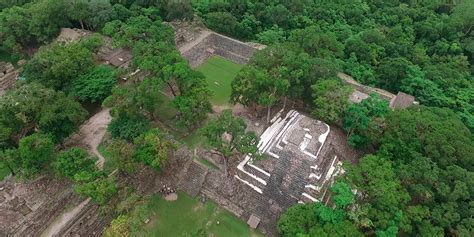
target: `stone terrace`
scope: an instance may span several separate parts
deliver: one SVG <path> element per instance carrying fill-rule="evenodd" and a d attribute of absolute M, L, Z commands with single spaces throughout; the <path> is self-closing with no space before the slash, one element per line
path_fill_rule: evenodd
<path fill-rule="evenodd" d="M 260 152 L 266 154 L 268 158 L 261 161 L 253 161 L 251 157 L 247 156 L 238 166 L 239 173 L 234 176 L 253 189 L 254 191 L 270 198 L 277 198 L 280 204 L 284 207 L 289 207 L 295 202 L 305 203 L 319 201 L 323 199 L 326 190 L 333 178 L 341 171 L 340 166 L 341 162 L 337 160 L 337 155 L 333 154 L 328 158 L 320 158 L 319 154 L 324 145 L 330 130 L 328 125 L 320 121 L 314 120 L 293 110 L 287 113 L 285 117 L 281 117 L 281 112 L 272 119 L 272 124 L 261 136 L 259 147 Z"/>
<path fill-rule="evenodd" d="M 261 220 L 257 228 L 268 236 L 278 236 L 276 225 L 279 217 L 286 209 L 296 203 L 309 203 L 317 201 L 327 202 L 329 196 L 327 191 L 337 174 L 342 172 L 340 158 L 351 159 L 359 155 L 353 153 L 346 145 L 345 139 L 337 128 L 331 130 L 328 125 L 303 115 L 295 111 L 291 111 L 284 115 L 281 111 L 272 119 L 272 123 L 261 136 L 259 147 L 260 151 L 267 154 L 268 158 L 254 162 L 247 156 L 240 162 L 233 160 L 238 169 L 232 169 L 233 176 L 228 176 L 217 170 L 209 170 L 200 191 L 201 194 L 207 196 L 245 221 L 254 215 Z"/>

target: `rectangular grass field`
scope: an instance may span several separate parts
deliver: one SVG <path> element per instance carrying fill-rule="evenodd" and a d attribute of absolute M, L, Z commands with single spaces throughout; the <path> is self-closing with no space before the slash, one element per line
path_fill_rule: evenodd
<path fill-rule="evenodd" d="M 222 57 L 218 56 L 213 56 L 210 58 L 197 68 L 197 72 L 198 71 L 202 72 L 205 76 L 208 83 L 209 87 L 213 94 L 211 101 L 214 105 L 224 105 L 228 103 L 230 97 L 231 91 L 231 83 L 239 71 L 243 66 L 230 61 Z"/>
<path fill-rule="evenodd" d="M 261 233 L 250 229 L 245 222 L 241 220 L 228 211 L 221 208 L 215 203 L 208 200 L 204 204 L 197 198 L 193 198 L 182 192 L 178 192 L 178 200 L 172 201 L 167 201 L 163 198 L 159 196 L 152 196 L 144 206 L 138 207 L 132 213 L 132 222 L 139 226 L 132 224 L 133 236 L 203 236 L 226 237 L 264 237 Z M 147 219 L 150 221 L 146 224 L 142 221 Z"/>

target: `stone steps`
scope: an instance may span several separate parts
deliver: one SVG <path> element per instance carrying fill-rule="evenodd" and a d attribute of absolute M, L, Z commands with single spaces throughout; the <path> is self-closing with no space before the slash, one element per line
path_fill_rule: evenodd
<path fill-rule="evenodd" d="M 199 193 L 204 182 L 208 171 L 206 168 L 199 164 L 193 161 L 191 163 L 190 161 L 184 176 L 180 183 L 178 185 L 179 188 L 188 194 L 193 197 L 196 197 Z"/>

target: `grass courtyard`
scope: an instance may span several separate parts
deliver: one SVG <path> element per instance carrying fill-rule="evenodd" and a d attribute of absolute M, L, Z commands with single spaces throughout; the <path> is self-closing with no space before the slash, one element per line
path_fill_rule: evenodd
<path fill-rule="evenodd" d="M 219 56 L 213 56 L 196 69 L 201 72 L 205 75 L 210 89 L 213 93 L 213 98 L 212 96 L 211 102 L 216 105 L 224 105 L 228 103 L 230 97 L 231 91 L 231 83 L 234 78 L 242 67 L 242 65 L 237 64 Z"/>
<path fill-rule="evenodd" d="M 179 192 L 177 201 L 167 201 L 163 198 L 159 196 L 152 196 L 144 206 L 138 207 L 132 214 L 132 231 L 134 236 L 203 236 L 226 237 L 259 237 L 263 235 L 249 228 L 246 223 L 239 219 L 231 213 L 221 208 L 213 202 L 207 201 L 203 204 L 197 199 L 192 198 L 184 193 Z M 146 219 L 150 221 L 144 225 Z"/>

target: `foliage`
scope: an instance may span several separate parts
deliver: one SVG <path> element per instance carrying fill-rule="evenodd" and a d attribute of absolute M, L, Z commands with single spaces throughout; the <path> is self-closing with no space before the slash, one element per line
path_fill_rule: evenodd
<path fill-rule="evenodd" d="M 320 80 L 315 83 L 312 88 L 314 91 L 313 95 L 314 99 L 314 103 L 315 107 L 312 113 L 312 115 L 327 122 L 334 123 L 338 123 L 344 115 L 349 105 L 349 96 L 352 90 L 349 86 L 343 85 L 340 81 L 336 80 Z"/>
<path fill-rule="evenodd" d="M 467 188 L 473 186 L 474 144 L 472 134 L 464 125 L 458 116 L 453 111 L 446 109 L 421 107 L 407 110 L 397 110 L 389 115 L 386 120 L 387 127 L 382 138 L 382 144 L 379 153 L 393 162 L 396 174 L 410 195 L 412 202 L 405 209 L 406 214 L 403 219 L 402 227 L 406 232 L 415 233 L 436 233 L 443 232 L 467 234 L 469 214 L 459 207 L 468 205 L 472 196 L 472 190 Z"/>
<path fill-rule="evenodd" d="M 133 159 L 134 151 L 134 146 L 126 141 L 118 139 L 114 139 L 107 147 L 107 151 L 109 152 L 111 160 L 118 169 L 120 171 L 130 174 L 134 171 L 135 168 L 135 164 Z"/>
<path fill-rule="evenodd" d="M 78 22 L 81 28 L 93 31 L 99 30 L 103 27 L 106 22 L 113 20 L 117 18 L 122 18 L 117 14 L 123 13 L 128 14 L 122 10 L 124 9 L 117 9 L 117 7 L 113 7 L 109 1 L 97 1 L 77 0 L 69 3 L 65 11 L 69 19 L 74 23 Z"/>
<path fill-rule="evenodd" d="M 183 20 L 192 20 L 194 16 L 194 11 L 191 5 L 189 0 L 169 0 L 171 1 L 167 1 L 165 9 L 164 9 L 166 14 L 164 18 L 168 21 L 170 21 L 178 19 Z"/>
<path fill-rule="evenodd" d="M 173 100 L 173 104 L 179 112 L 177 116 L 179 123 L 192 130 L 198 125 L 202 123 L 207 117 L 208 113 L 212 112 L 212 107 L 209 101 L 211 95 L 211 91 L 207 87 L 207 85 L 202 74 L 199 74 L 199 78 L 195 78 L 195 84 L 197 81 L 201 82 L 197 85 L 193 85 L 191 89 L 187 90 L 186 93 L 182 93 Z"/>
<path fill-rule="evenodd" d="M 371 94 L 369 98 L 365 99 L 360 103 L 350 105 L 344 117 L 343 126 L 344 130 L 348 133 L 348 140 L 349 144 L 357 148 L 361 148 L 373 143 L 380 135 L 382 131 L 383 119 L 389 111 L 388 102 L 379 98 L 376 94 Z"/>
<path fill-rule="evenodd" d="M 145 117 L 140 115 L 132 116 L 123 115 L 112 119 L 107 129 L 110 134 L 114 138 L 124 139 L 130 141 L 137 137 L 141 134 L 147 131 L 150 127 L 150 121 Z"/>
<path fill-rule="evenodd" d="M 165 136 L 166 135 L 157 128 L 154 128 L 141 135 L 134 140 L 135 150 L 134 157 L 136 161 L 142 162 L 158 171 L 160 171 L 163 166 L 166 162 L 173 151 L 177 148 L 175 144 Z"/>
<path fill-rule="evenodd" d="M 0 39 L 3 45 L 11 51 L 19 53 L 31 55 L 35 47 L 47 42 L 57 34 L 62 26 L 67 26 L 69 22 L 63 11 L 66 7 L 67 3 L 65 0 L 51 1 L 47 0 L 40 0 L 38 1 L 33 1 L 27 4 L 14 6 L 4 9 L 0 13 Z"/>
<path fill-rule="evenodd" d="M 58 90 L 62 90 L 67 89 L 76 78 L 86 73 L 93 68 L 94 61 L 92 52 L 81 44 L 79 43 L 72 43 L 65 45 L 58 43 L 54 43 L 47 46 L 43 46 L 24 67 L 23 73 L 28 82 L 36 81 L 48 87 Z"/>
<path fill-rule="evenodd" d="M 452 1 L 448 3 L 441 1 L 367 1 L 363 0 L 351 1 L 324 1 L 320 0 L 290 1 L 277 0 L 273 1 L 220 1 L 196 0 L 193 5 L 197 13 L 209 28 L 230 36 L 246 40 L 255 40 L 268 45 L 269 50 L 275 45 L 282 49 L 296 52 L 303 51 L 313 58 L 320 58 L 342 66 L 343 71 L 351 75 L 358 81 L 369 85 L 381 87 L 396 94 L 400 90 L 415 95 L 424 105 L 451 108 L 461 115 L 464 123 L 474 132 L 474 103 L 473 86 L 474 41 L 471 11 L 474 7 L 473 1 Z M 282 66 L 270 56 L 265 69 L 274 68 L 276 72 Z M 290 82 L 290 88 L 294 85 L 305 85 L 309 89 L 319 77 L 312 77 L 308 86 L 304 83 L 291 83 L 292 77 L 286 77 Z M 304 66 L 285 69 L 302 75 Z M 311 92 L 296 91 L 297 97 L 311 96 Z M 294 44 L 289 48 L 283 49 L 279 43 L 284 42 Z M 283 75 L 269 73 L 271 78 L 276 79 Z M 308 103 L 315 98 L 308 98 Z M 263 69 L 259 64 L 257 70 Z M 290 89 L 289 94 L 295 92 Z"/>
<path fill-rule="evenodd" d="M 70 179 L 74 179 L 74 175 L 82 171 L 92 172 L 95 167 L 95 159 L 89 156 L 87 152 L 80 148 L 75 147 L 61 152 L 56 156 L 56 158 L 52 164 L 52 166 L 55 171 L 59 176 L 66 177 Z"/>
<path fill-rule="evenodd" d="M 231 102 L 253 107 L 258 105 L 267 107 L 267 118 L 270 107 L 282 101 L 285 106 L 287 98 L 312 104 L 314 100 L 312 87 L 316 81 L 328 79 L 336 80 L 337 64 L 333 62 L 319 58 L 315 58 L 304 52 L 302 48 L 292 42 L 270 46 L 260 51 L 255 53 L 248 65 L 243 68 L 232 82 Z"/>
<path fill-rule="evenodd" d="M 131 236 L 131 233 L 129 227 L 130 221 L 130 217 L 126 215 L 119 215 L 119 216 L 112 220 L 110 226 L 105 229 L 103 236 L 106 237 L 127 237 Z"/>
<path fill-rule="evenodd" d="M 2 169 L 8 169 L 8 172 L 3 173 L 6 177 L 10 172 L 12 175 L 16 175 L 16 169 L 19 167 L 20 163 L 19 153 L 17 149 L 6 149 L 4 150 L 0 150 L 0 165 L 3 166 Z M 0 180 L 3 180 L 3 174 L 0 178 Z"/>
<path fill-rule="evenodd" d="M 284 236 L 362 236 L 362 234 L 358 231 L 356 226 L 351 223 L 347 218 L 345 209 L 350 205 L 354 203 L 354 195 L 350 189 L 348 184 L 341 182 L 336 182 L 332 188 L 332 191 L 334 195 L 333 200 L 335 204 L 335 208 L 329 207 L 319 202 L 310 204 L 298 204 L 289 208 L 285 213 L 281 215 L 278 224 L 278 231 Z"/>
<path fill-rule="evenodd" d="M 105 204 L 117 193 L 117 188 L 113 177 L 107 177 L 103 172 L 97 171 L 90 172 L 86 171 L 80 171 L 74 175 L 74 184 L 75 191 L 81 195 L 88 196 L 94 201 L 101 205 Z"/>
<path fill-rule="evenodd" d="M 22 138 L 19 143 L 18 151 L 20 160 L 19 163 L 20 170 L 22 175 L 27 178 L 31 178 L 38 174 L 42 172 L 48 167 L 50 163 L 54 158 L 54 144 L 52 140 L 51 136 L 48 135 L 35 133 L 35 134 Z"/>
<path fill-rule="evenodd" d="M 0 98 L 0 146 L 9 146 L 16 145 L 21 138 L 35 131 L 51 134 L 54 141 L 56 142 L 68 136 L 75 131 L 84 119 L 86 115 L 86 111 L 80 105 L 71 98 L 65 96 L 64 93 L 45 88 L 37 83 L 29 83 L 21 86 L 9 92 Z"/>
<path fill-rule="evenodd" d="M 134 16 L 126 20 L 125 22 L 118 20 L 111 21 L 106 23 L 103 29 L 103 33 L 112 37 L 113 41 L 116 46 L 125 47 L 133 47 L 137 41 L 154 42 L 154 43 L 163 42 L 167 44 L 174 44 L 174 36 L 172 28 L 168 25 L 163 24 L 160 20 L 153 20 L 152 18 L 142 15 L 139 16 Z"/>
<path fill-rule="evenodd" d="M 136 85 L 127 85 L 134 91 L 141 91 L 133 94 L 130 99 L 123 100 L 124 97 L 130 97 L 128 93 L 129 90 L 118 88 L 113 91 L 113 95 L 104 102 L 107 106 L 114 105 L 119 106 L 124 110 L 129 110 L 133 109 L 135 113 L 144 111 L 136 111 L 139 110 L 145 110 L 150 118 L 154 119 L 156 110 L 157 94 L 165 84 L 174 98 L 173 105 L 177 108 L 178 112 L 177 117 L 180 124 L 192 130 L 204 120 L 206 119 L 207 113 L 211 111 L 211 105 L 209 101 L 211 94 L 207 87 L 205 79 L 201 73 L 194 71 L 180 55 L 174 44 L 173 30 L 167 25 L 163 24 L 160 20 L 151 18 L 152 17 L 143 15 L 129 18 L 126 22 L 118 21 L 108 22 L 104 28 L 104 33 L 112 36 L 114 43 L 120 46 L 125 46 L 132 47 L 133 57 L 133 64 L 142 70 L 146 70 L 149 74 L 148 79 Z M 182 5 L 181 1 L 168 3 Z M 167 13 L 171 14 L 170 9 Z M 144 107 L 139 105 L 143 103 Z M 120 106 L 122 104 L 126 106 Z"/>
<path fill-rule="evenodd" d="M 111 67 L 107 66 L 98 66 L 88 73 L 80 77 L 73 81 L 73 90 L 72 94 L 76 96 L 82 101 L 90 101 L 92 102 L 101 101 L 111 94 L 111 91 L 117 81 L 117 74 L 115 69 Z"/>
<path fill-rule="evenodd" d="M 79 43 L 82 47 L 87 49 L 92 52 L 97 53 L 98 53 L 99 50 L 102 45 L 103 47 L 104 41 L 104 40 L 102 35 L 98 33 L 93 33 L 93 34 L 81 39 L 79 42 Z"/>
<path fill-rule="evenodd" d="M 155 118 L 157 111 L 157 104 L 161 103 L 159 90 L 161 83 L 153 78 L 146 78 L 146 79 L 138 83 L 131 82 L 121 86 L 115 86 L 112 90 L 112 94 L 103 101 L 103 106 L 111 108 L 111 113 L 113 117 L 122 116 L 134 117 L 139 116 L 145 116 L 151 119 Z"/>
<path fill-rule="evenodd" d="M 348 173 L 348 178 L 352 184 L 359 188 L 357 190 L 365 194 L 365 199 L 359 200 L 360 204 L 368 208 L 367 218 L 374 224 L 376 228 L 384 229 L 389 227 L 391 221 L 395 219 L 402 209 L 409 201 L 409 196 L 404 188 L 401 184 L 395 172 L 392 162 L 384 158 L 373 155 L 368 155 L 361 159 L 359 165 L 352 167 Z"/>
<path fill-rule="evenodd" d="M 254 132 L 246 132 L 246 128 L 247 126 L 242 118 L 234 117 L 231 110 L 223 110 L 218 118 L 207 123 L 200 131 L 200 132 L 206 139 L 207 146 L 215 150 L 221 154 L 224 159 L 225 167 L 227 174 L 227 164 L 229 159 L 235 151 L 253 156 L 254 160 L 261 157 L 257 149 L 258 139 Z"/>

